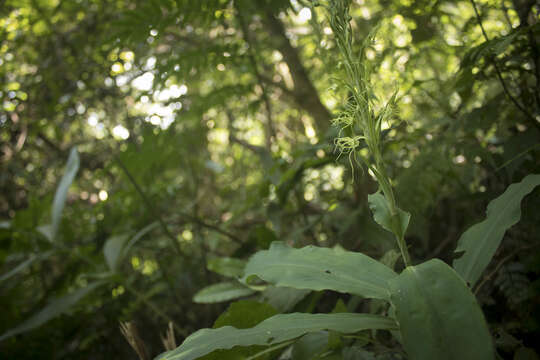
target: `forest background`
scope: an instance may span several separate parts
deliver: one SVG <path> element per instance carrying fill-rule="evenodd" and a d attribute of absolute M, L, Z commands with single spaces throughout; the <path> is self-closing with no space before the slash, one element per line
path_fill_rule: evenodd
<path fill-rule="evenodd" d="M 277 239 L 297 248 L 310 244 L 355 250 L 403 269 L 391 234 L 374 223 L 366 199 L 378 186 L 360 159 L 370 157 L 362 143 L 350 152 L 334 145 L 343 133 L 331 123 L 348 104 L 348 90 L 338 82 L 345 72 L 323 7 L 305 0 L 151 0 L 9 0 L 0 2 L 0 335 L 0 354 L 7 359 L 85 359 L 134 358 L 134 353 L 119 329 L 119 322 L 132 321 L 151 356 L 165 351 L 160 339 L 171 323 L 178 343 L 197 329 L 212 326 L 230 300 L 244 296 L 269 305 L 268 314 L 249 302 L 243 313 L 255 323 L 277 312 L 332 312 L 344 306 L 351 312 L 381 312 L 375 302 L 333 292 L 278 293 L 247 288 L 232 280 L 248 258 Z M 383 155 L 400 207 L 413 214 L 406 236 L 413 262 L 437 257 L 451 263 L 460 233 L 484 217 L 486 206 L 512 183 L 540 170 L 540 5 L 529 0 L 355 0 L 351 5 L 351 26 L 358 41 L 378 29 L 364 56 L 373 68 L 371 80 L 378 98 L 388 99 L 396 92 L 397 112 L 383 127 Z M 475 290 L 502 358 L 537 358 L 540 318 L 539 190 L 523 199 L 521 222 L 507 232 L 499 250 Z M 402 355 L 399 344 L 383 338 L 380 344 L 368 344 L 369 355 L 387 359 Z M 338 353 L 351 344 L 344 341 L 332 349 Z"/>

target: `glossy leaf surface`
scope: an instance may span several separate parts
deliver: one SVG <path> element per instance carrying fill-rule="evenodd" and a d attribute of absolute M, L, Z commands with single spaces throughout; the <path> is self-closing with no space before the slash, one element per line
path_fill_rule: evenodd
<path fill-rule="evenodd" d="M 116 271 L 124 246 L 128 239 L 127 235 L 123 234 L 124 235 L 120 235 L 114 236 L 108 239 L 105 244 L 103 250 L 104 254 L 107 264 L 112 271 Z"/>
<path fill-rule="evenodd" d="M 52 209 L 52 219 L 50 235 L 50 241 L 54 240 L 56 236 L 61 219 L 62 214 L 67 196 L 68 190 L 71 185 L 80 166 L 80 159 L 76 148 L 73 148 L 70 153 L 66 166 L 64 174 L 57 188 L 53 202 Z"/>
<path fill-rule="evenodd" d="M 158 356 L 156 360 L 193 360 L 219 349 L 229 349 L 235 346 L 271 345 L 299 337 L 307 333 L 328 330 L 346 333 L 353 333 L 368 329 L 393 329 L 397 326 L 393 320 L 378 315 L 342 313 L 338 314 L 315 314 L 294 313 L 276 315 L 260 323 L 255 327 L 247 329 L 239 329 L 229 326 L 222 327 L 217 329 L 202 329 L 188 337 L 181 346 L 174 350 Z"/>
<path fill-rule="evenodd" d="M 250 328 L 257 325 L 264 320 L 278 314 L 278 312 L 271 306 L 267 304 L 251 300 L 241 300 L 231 303 L 227 310 L 218 317 L 211 328 L 220 328 L 224 326 L 231 326 L 240 329 Z M 201 358 L 205 360 L 229 360 L 246 359 L 260 352 L 265 350 L 266 346 L 260 346 L 240 347 L 238 346 L 231 349 L 215 351 Z M 260 357 L 261 360 L 269 359 L 266 357 Z"/>
<path fill-rule="evenodd" d="M 269 250 L 261 251 L 257 253 L 251 258 L 246 266 L 244 280 L 249 282 L 254 275 L 265 281 L 270 282 L 278 286 L 285 286 L 300 289 L 323 290 L 330 290 L 358 295 L 368 298 L 377 298 L 388 299 L 387 281 L 397 276 L 390 268 L 363 254 L 351 252 L 336 248 L 332 249 L 309 246 L 299 249 L 291 248 L 280 242 L 274 242 Z"/>
<path fill-rule="evenodd" d="M 215 284 L 205 287 L 195 294 L 192 300 L 197 303 L 214 303 L 226 301 L 250 295 L 256 292 L 251 289 L 236 281 L 232 281 L 230 282 L 224 282 Z"/>

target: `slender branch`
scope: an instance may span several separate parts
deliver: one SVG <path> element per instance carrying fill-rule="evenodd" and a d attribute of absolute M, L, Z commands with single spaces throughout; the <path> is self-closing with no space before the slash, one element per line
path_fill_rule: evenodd
<path fill-rule="evenodd" d="M 540 146 L 540 142 L 529 147 L 518 154 L 512 158 L 508 160 L 504 163 L 495 169 L 495 173 L 496 172 L 502 169 L 507 166 L 514 161 L 531 151 Z"/>
<path fill-rule="evenodd" d="M 254 145 L 247 142 L 243 140 L 238 138 L 234 133 L 230 132 L 229 133 L 229 141 L 233 143 L 235 143 L 249 150 L 258 155 L 259 155 L 263 152 L 264 152 L 262 147 L 260 146 Z"/>
<path fill-rule="evenodd" d="M 278 82 L 274 81 L 270 78 L 263 74 L 260 74 L 261 78 L 267 85 L 278 88 L 279 89 L 288 96 L 292 98 L 293 100 L 295 96 L 296 96 L 294 92 L 288 88 L 287 87 L 286 85 L 281 82 Z"/>
<path fill-rule="evenodd" d="M 509 10 L 505 3 L 505 0 L 501 0 L 501 7 L 503 11 L 503 14 L 507 23 L 509 26 L 510 30 L 512 30 L 513 26 L 512 27 L 512 22 L 509 16 L 508 11 Z"/>
<path fill-rule="evenodd" d="M 320 100 L 318 92 L 309 77 L 304 66 L 301 61 L 297 50 L 290 42 L 286 34 L 285 28 L 282 22 L 273 13 L 271 8 L 267 7 L 263 15 L 263 22 L 268 30 L 273 36 L 272 40 L 275 42 L 277 50 L 282 54 L 283 58 L 289 69 L 294 85 L 293 93 L 295 102 L 313 117 L 318 131 L 324 133 L 329 127 L 332 116 L 329 111 Z"/>
<path fill-rule="evenodd" d="M 271 147 L 272 139 L 276 137 L 272 113 L 272 109 L 269 97 L 268 97 L 266 85 L 258 69 L 257 60 L 255 54 L 255 44 L 250 35 L 248 26 L 241 11 L 236 2 L 233 3 L 236 9 L 238 22 L 240 26 L 244 40 L 248 46 L 248 50 L 247 54 L 253 71 L 262 90 L 261 96 L 265 105 L 267 115 L 266 130 L 266 143 L 268 150 Z"/>
<path fill-rule="evenodd" d="M 238 138 L 235 134 L 235 130 L 233 126 L 235 119 L 232 113 L 229 109 L 224 109 L 228 119 L 229 141 L 238 144 L 252 152 L 261 158 L 263 161 L 270 157 L 269 150 L 261 146 L 251 144 L 243 140 Z"/>
<path fill-rule="evenodd" d="M 521 247 L 515 250 L 508 255 L 499 262 L 496 266 L 493 271 L 486 275 L 481 282 L 477 285 L 475 291 L 474 289 L 474 294 L 477 295 L 482 287 L 500 270 L 502 266 L 510 260 L 516 255 L 520 252 L 526 250 L 531 249 L 538 246 L 538 243 L 533 245 Z"/>
<path fill-rule="evenodd" d="M 179 212 L 179 215 L 185 218 L 191 222 L 196 224 L 204 228 L 214 231 L 227 237 L 233 241 L 239 244 L 243 243 L 241 239 L 235 235 L 223 229 L 216 225 L 210 224 L 198 218 L 182 212 Z"/>
<path fill-rule="evenodd" d="M 123 281 L 121 285 L 134 295 L 138 300 L 142 302 L 150 308 L 156 315 L 169 323 L 172 323 L 176 331 L 181 334 L 185 336 L 187 335 L 187 331 L 181 328 L 175 322 L 154 303 L 148 299 L 146 295 L 139 292 L 133 287 L 126 282 L 128 281 Z"/>
<path fill-rule="evenodd" d="M 40 139 L 48 146 L 58 154 L 62 156 L 63 156 L 68 153 L 56 144 L 53 142 L 42 133 L 38 131 L 37 136 Z"/>
<path fill-rule="evenodd" d="M 185 330 L 181 328 L 167 315 L 156 305 L 144 295 L 139 292 L 134 288 L 128 284 L 127 280 L 123 279 L 119 279 L 119 283 L 135 296 L 135 297 L 146 305 L 160 317 L 169 322 L 172 322 L 175 328 L 179 333 L 186 334 Z M 52 243 L 54 247 L 69 254 L 75 255 L 81 262 L 81 263 L 85 263 L 95 269 L 99 266 L 90 258 L 86 256 L 81 255 L 76 249 L 71 249 L 63 244 L 58 242 Z"/>
<path fill-rule="evenodd" d="M 490 56 L 490 59 L 495 69 L 498 78 L 503 88 L 504 93 L 519 110 L 530 120 L 531 120 L 535 127 L 540 128 L 540 126 L 537 122 L 533 115 L 528 112 L 517 100 L 510 92 L 505 81 L 502 76 L 502 73 L 498 65 L 494 56 Z M 490 40 L 489 39 L 482 22 L 475 0 L 470 0 L 472 5 L 479 25 L 484 38 L 486 42 Z"/>
<path fill-rule="evenodd" d="M 178 242 L 169 230 L 159 213 L 154 208 L 152 204 L 142 189 L 138 184 L 130 172 L 120 159 L 116 154 L 114 158 L 120 167 L 141 197 L 149 212 L 152 213 L 155 219 L 159 224 L 163 231 L 170 240 L 177 254 L 181 256 L 184 260 L 188 260 L 188 257 L 183 253 L 182 253 Z M 178 303 L 180 300 L 177 293 L 174 288 L 174 284 L 167 271 L 167 268 L 159 258 L 157 260 L 159 267 L 171 293 Z"/>
<path fill-rule="evenodd" d="M 536 85 L 535 88 L 536 89 L 535 93 L 535 97 L 537 108 L 540 108 L 540 51 L 538 48 L 535 38 L 531 29 L 529 29 L 528 34 L 529 43 L 531 47 L 532 51 L 532 56 L 534 64 L 535 70 Z"/>
<path fill-rule="evenodd" d="M 168 229 L 162 218 L 153 206 L 149 199 L 134 178 L 130 172 L 118 157 L 115 155 L 115 160 L 139 194 L 148 209 L 154 216 L 160 225 L 166 235 L 171 241 L 176 252 L 185 259 L 187 259 L 186 255 L 182 253 L 179 245 L 176 239 Z M 219 233 L 238 243 L 242 243 L 241 239 L 234 235 L 222 229 L 215 225 L 210 224 L 196 217 L 183 212 L 176 212 L 182 217 L 191 222 Z"/>
<path fill-rule="evenodd" d="M 160 225 L 166 236 L 170 239 L 171 243 L 177 254 L 181 256 L 185 259 L 187 259 L 187 257 L 181 250 L 177 240 L 172 234 L 167 227 L 165 223 L 162 218 L 156 210 L 151 202 L 130 172 L 120 159 L 116 154 L 114 157 L 117 163 L 126 176 L 132 184 L 135 189 L 142 199 L 149 212 L 153 215 Z"/>

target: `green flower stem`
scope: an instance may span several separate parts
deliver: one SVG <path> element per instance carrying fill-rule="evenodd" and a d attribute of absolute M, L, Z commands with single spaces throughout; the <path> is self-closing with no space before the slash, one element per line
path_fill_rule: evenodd
<path fill-rule="evenodd" d="M 410 257 L 401 227 L 399 214 L 390 179 L 386 173 L 385 166 L 381 151 L 381 124 L 391 118 L 395 104 L 395 93 L 376 116 L 374 109 L 373 90 L 370 83 L 370 66 L 365 54 L 365 48 L 373 41 L 375 28 L 365 39 L 357 56 L 353 50 L 353 35 L 350 23 L 349 7 L 352 0 L 332 0 L 327 8 L 329 12 L 329 19 L 330 25 L 335 35 L 336 44 L 340 51 L 346 76 L 344 83 L 350 95 L 346 108 L 333 123 L 341 127 L 340 134 L 346 128 L 350 128 L 350 137 L 338 137 L 335 142 L 336 146 L 340 150 L 340 154 L 348 152 L 350 160 L 360 146 L 360 140 L 364 140 L 370 153 L 374 160 L 374 164 L 370 164 L 368 160 L 364 160 L 368 168 L 372 171 L 387 202 L 392 220 L 391 230 L 394 234 L 404 262 L 406 266 L 410 265 Z"/>
<path fill-rule="evenodd" d="M 375 174 L 380 186 L 383 193 L 389 204 L 390 210 L 392 217 L 393 226 L 392 227 L 395 238 L 404 262 L 405 266 L 410 266 L 411 264 L 410 254 L 409 254 L 407 245 L 403 234 L 399 231 L 400 225 L 399 215 L 398 215 L 395 197 L 389 179 L 384 170 L 382 159 L 381 158 L 377 167 L 372 169 Z"/>
<path fill-rule="evenodd" d="M 407 267 L 412 265 L 406 242 L 403 236 L 401 236 L 395 235 L 402 258 L 405 265 Z M 397 217 L 393 217 L 394 220 Z"/>

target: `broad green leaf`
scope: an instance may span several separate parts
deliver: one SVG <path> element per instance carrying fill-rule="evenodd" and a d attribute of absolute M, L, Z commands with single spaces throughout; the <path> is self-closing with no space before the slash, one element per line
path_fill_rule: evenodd
<path fill-rule="evenodd" d="M 241 300 L 232 303 L 227 310 L 218 317 L 212 328 L 219 328 L 225 326 L 232 326 L 238 329 L 250 328 L 257 325 L 262 321 L 278 313 L 273 307 L 267 304 L 249 300 Z M 245 359 L 258 353 L 265 350 L 266 346 L 251 346 L 249 347 L 235 347 L 231 349 L 216 351 L 203 357 L 204 360 L 232 360 Z M 265 356 L 258 359 L 264 360 Z"/>
<path fill-rule="evenodd" d="M 299 289 L 322 290 L 331 290 L 359 295 L 368 298 L 378 298 L 387 299 L 389 295 L 387 281 L 398 275 L 391 270 L 390 268 L 363 254 L 342 250 L 309 246 L 299 249 L 291 248 L 280 242 L 274 242 L 269 250 L 259 251 L 251 258 L 246 266 L 243 280 L 249 282 L 256 276 L 263 280 L 279 286 L 293 287 Z"/>
<path fill-rule="evenodd" d="M 476 283 L 482 273 L 488 265 L 502 240 L 506 230 L 518 222 L 521 216 L 521 211 L 520 207 L 522 199 L 540 184 L 540 175 L 527 175 L 521 182 L 510 185 L 502 195 L 490 202 L 487 209 L 487 215 L 485 220 L 470 227 L 460 238 L 455 253 L 464 252 L 464 254 L 453 262 L 453 266 L 458 273 L 472 286 Z"/>
<path fill-rule="evenodd" d="M 77 150 L 74 146 L 70 152 L 64 174 L 57 188 L 53 202 L 52 209 L 52 218 L 50 236 L 49 240 L 53 241 L 55 239 L 61 219 L 69 187 L 72 183 L 79 168 L 80 161 Z"/>
<path fill-rule="evenodd" d="M 392 292 L 391 301 L 395 309 L 395 315 L 399 325 L 404 347 L 410 359 L 419 360 L 489 360 L 494 360 L 494 352 L 490 334 L 482 312 L 474 296 L 463 280 L 453 269 L 439 259 L 434 259 L 419 265 L 407 267 L 400 275 L 389 282 Z"/>
<path fill-rule="evenodd" d="M 397 324 L 392 320 L 378 315 L 346 313 L 332 314 L 315 314 L 293 313 L 276 315 L 260 323 L 255 327 L 247 329 L 239 329 L 229 326 L 222 327 L 217 329 L 203 329 L 196 332 L 187 338 L 181 346 L 174 350 L 158 356 L 156 360 L 193 360 L 219 349 L 229 349 L 235 346 L 270 345 L 276 344 L 299 337 L 307 333 L 325 330 L 335 331 L 343 333 L 353 333 L 368 329 L 395 329 Z"/>
<path fill-rule="evenodd" d="M 53 252 L 51 251 L 47 251 L 49 252 L 45 252 L 38 255 L 30 255 L 30 257 L 24 261 L 20 263 L 15 267 L 11 270 L 7 272 L 4 274 L 0 275 L 0 282 L 4 281 L 24 270 L 30 266 L 33 263 L 38 260 L 42 260 L 48 258 Z"/>
<path fill-rule="evenodd" d="M 261 294 L 263 300 L 277 309 L 282 313 L 289 312 L 293 309 L 296 304 L 297 304 L 308 295 L 312 291 L 304 289 L 297 289 L 289 287 L 285 287 L 267 286 Z"/>
<path fill-rule="evenodd" d="M 196 293 L 193 298 L 193 301 L 197 303 L 214 303 L 226 301 L 250 295 L 256 292 L 251 289 L 236 281 L 232 281 L 230 282 L 224 282 L 215 284 L 205 287 Z"/>
<path fill-rule="evenodd" d="M 237 278 L 243 275 L 243 270 L 245 266 L 246 261 L 240 259 L 225 257 L 219 257 L 208 260 L 207 265 L 207 269 L 214 272 L 227 277 Z"/>
<path fill-rule="evenodd" d="M 116 271 L 119 261 L 120 261 L 124 246 L 128 239 L 128 237 L 125 233 L 121 235 L 111 236 L 106 242 L 103 248 L 104 255 L 107 263 L 111 271 Z"/>
<path fill-rule="evenodd" d="M 75 304 L 92 291 L 106 282 L 104 281 L 98 281 L 67 295 L 56 299 L 52 301 L 40 311 L 16 327 L 9 330 L 0 336 L 0 341 L 2 341 L 16 335 L 29 331 L 42 325 L 54 318 L 71 309 Z"/>
<path fill-rule="evenodd" d="M 385 229 L 397 235 L 401 238 L 404 236 L 410 220 L 410 214 L 396 207 L 397 213 L 392 215 L 386 198 L 379 192 L 377 193 L 368 195 L 369 206 L 373 214 L 374 220 Z"/>

